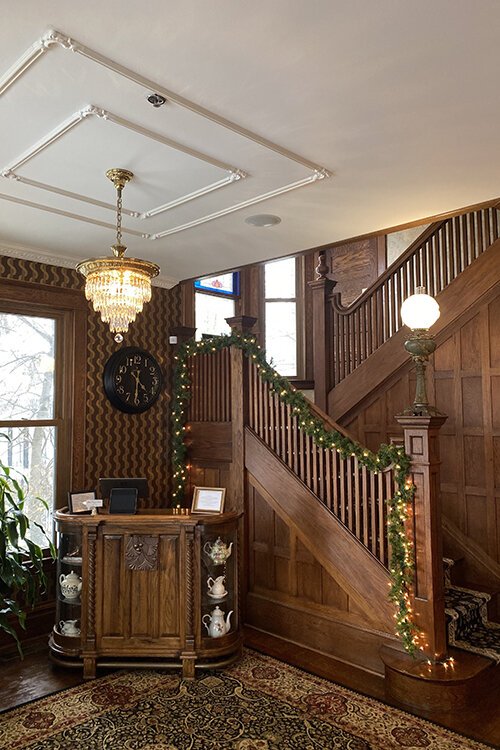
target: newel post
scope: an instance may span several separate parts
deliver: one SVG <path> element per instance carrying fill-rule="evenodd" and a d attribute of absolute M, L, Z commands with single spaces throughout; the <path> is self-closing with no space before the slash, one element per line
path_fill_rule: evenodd
<path fill-rule="evenodd" d="M 244 511 L 244 501 L 245 493 L 244 480 L 245 458 L 244 444 L 245 426 L 248 420 L 248 401 L 247 397 L 248 391 L 248 368 L 245 353 L 240 349 L 232 345 L 231 350 L 231 423 L 232 457 L 230 476 L 230 509 L 240 512 Z M 251 330 L 257 321 L 255 317 L 242 315 L 225 319 L 232 330 L 244 334 L 251 335 Z"/>
<path fill-rule="evenodd" d="M 332 323 L 331 303 L 330 299 L 336 282 L 326 277 L 329 269 L 326 263 L 326 251 L 322 250 L 319 254 L 319 262 L 316 270 L 317 278 L 309 282 L 309 286 L 312 290 L 313 314 L 313 359 L 314 363 L 315 403 L 319 408 L 328 413 L 328 395 L 330 388 L 330 374 L 332 363 L 329 356 L 332 349 L 333 328 Z"/>
<path fill-rule="evenodd" d="M 442 540 L 442 517 L 440 495 L 440 483 L 439 430 L 447 419 L 445 415 L 420 416 L 410 415 L 399 415 L 395 418 L 404 429 L 404 445 L 406 453 L 411 457 L 411 478 L 416 488 L 414 499 L 413 513 L 408 522 L 408 531 L 413 537 L 415 563 L 414 598 L 414 622 L 422 632 L 420 640 L 425 655 L 434 662 L 444 660 L 447 651 Z"/>

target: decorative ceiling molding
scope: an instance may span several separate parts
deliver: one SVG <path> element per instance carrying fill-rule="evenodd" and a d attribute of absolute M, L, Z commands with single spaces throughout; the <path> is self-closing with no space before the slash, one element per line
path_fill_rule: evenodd
<path fill-rule="evenodd" d="M 145 77 L 126 67 L 119 64 L 60 32 L 54 29 L 48 29 L 46 33 L 27 50 L 0 79 L 0 96 L 21 76 L 25 73 L 37 59 L 53 46 L 57 45 L 64 49 L 80 55 L 136 83 L 146 89 L 162 95 L 168 100 L 244 137 L 280 154 L 285 157 L 300 164 L 310 170 L 327 172 L 325 168 L 240 126 L 181 96 L 170 90 L 166 89 L 159 83 Z"/>
<path fill-rule="evenodd" d="M 116 230 L 116 225 L 57 208 L 11 195 L 0 193 L 0 200 L 5 200 L 19 205 L 23 205 L 57 215 L 110 229 Z M 144 239 L 150 239 L 150 235 L 122 226 L 122 233 L 140 237 Z"/>
<path fill-rule="evenodd" d="M 29 261 L 68 268 L 75 270 L 76 263 L 74 258 L 59 255 L 55 256 L 36 250 L 17 245 L 8 245 L 0 242 L 0 255 L 15 258 L 23 259 Z M 153 286 L 167 289 L 171 288 L 177 284 L 177 280 L 162 274 L 161 274 L 152 281 Z"/>
<path fill-rule="evenodd" d="M 88 118 L 94 116 L 105 121 L 110 122 L 140 134 L 150 139 L 193 157 L 229 173 L 227 177 L 198 189 L 171 202 L 155 207 L 143 212 L 136 210 L 126 210 L 122 212 L 134 218 L 145 219 L 195 199 L 240 179 L 244 179 L 247 175 L 244 171 L 209 156 L 160 134 L 143 127 L 101 108 L 92 105 L 88 105 L 74 113 L 17 158 L 5 166 L 0 172 L 1 176 L 12 179 L 31 186 L 115 211 L 114 205 L 77 193 L 69 191 L 41 182 L 25 178 L 17 173 L 19 169 L 37 155 L 55 143 L 63 136 Z"/>
<path fill-rule="evenodd" d="M 164 96 L 167 100 L 257 144 L 307 169 L 309 174 L 305 177 L 214 212 L 152 234 L 123 228 L 129 233 L 154 240 L 183 231 L 331 176 L 327 169 L 236 124 L 185 98 L 128 68 L 123 66 L 56 30 L 50 29 L 32 45 L 9 69 L 0 79 L 0 96 L 5 92 L 49 50 L 56 47 L 73 52 L 139 85 L 148 91 L 153 91 Z M 134 219 L 146 220 L 215 191 L 247 177 L 247 173 L 240 169 L 123 118 L 99 107 L 89 105 L 70 116 L 52 131 L 4 168 L 0 173 L 3 177 L 15 180 L 23 184 L 109 210 L 115 210 L 112 204 L 19 175 L 16 171 L 36 155 L 51 145 L 88 117 L 94 116 L 140 134 L 224 171 L 228 173 L 227 177 L 198 188 L 174 200 L 144 211 L 124 210 L 124 214 Z M 74 213 L 0 194 L 0 199 L 9 200 L 85 222 L 107 227 L 107 223 Z"/>
<path fill-rule="evenodd" d="M 234 205 L 213 213 L 164 231 L 150 235 L 148 239 L 156 240 L 199 225 L 213 220 L 248 207 L 257 203 L 264 201 L 282 194 L 313 183 L 328 176 L 320 172 L 315 172 L 310 176 L 272 191 Z"/>

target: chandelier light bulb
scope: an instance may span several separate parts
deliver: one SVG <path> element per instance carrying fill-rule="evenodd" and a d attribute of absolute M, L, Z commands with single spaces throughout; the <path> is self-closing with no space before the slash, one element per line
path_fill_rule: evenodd
<path fill-rule="evenodd" d="M 413 330 L 428 330 L 438 319 L 440 315 L 440 310 L 439 305 L 433 297 L 425 293 L 425 286 L 417 287 L 416 293 L 407 298 L 403 303 L 401 307 L 401 317 L 404 324 Z"/>

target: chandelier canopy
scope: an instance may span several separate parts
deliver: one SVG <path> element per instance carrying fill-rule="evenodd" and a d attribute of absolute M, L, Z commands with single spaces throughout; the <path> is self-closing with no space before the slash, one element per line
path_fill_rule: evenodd
<path fill-rule="evenodd" d="M 130 323 L 134 322 L 137 315 L 142 311 L 144 303 L 149 302 L 151 298 L 151 279 L 158 275 L 160 269 L 156 264 L 140 259 L 123 257 L 127 247 L 121 244 L 122 236 L 121 226 L 122 212 L 122 189 L 133 177 L 133 173 L 125 169 L 115 168 L 107 171 L 106 176 L 114 183 L 117 193 L 117 211 L 116 244 L 112 246 L 113 256 L 85 260 L 77 265 L 77 270 L 86 278 L 85 293 L 87 300 L 92 302 L 94 310 L 100 313 L 102 321 L 109 324 L 112 333 L 116 333 L 115 340 L 119 342 L 123 341 L 123 333 L 127 332 Z"/>

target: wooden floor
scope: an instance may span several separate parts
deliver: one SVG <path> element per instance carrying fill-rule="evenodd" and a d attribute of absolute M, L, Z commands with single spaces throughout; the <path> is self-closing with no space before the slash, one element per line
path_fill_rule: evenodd
<path fill-rule="evenodd" d="M 81 670 L 56 667 L 49 662 L 47 648 L 42 649 L 25 656 L 24 660 L 14 659 L 0 663 L 0 709 L 5 710 L 63 689 L 83 683 Z M 429 712 L 422 717 L 473 738 L 490 744 L 496 747 L 500 747 L 500 704 L 496 693 L 489 701 L 483 701 L 471 711 L 452 714 Z M 311 663 L 311 653 L 294 645 L 294 661 L 297 666 L 307 667 L 316 673 L 332 679 L 332 668 L 335 672 L 333 678 L 339 683 L 375 698 L 383 699 L 383 679 L 375 675 L 369 677 L 352 667 L 333 662 L 323 658 L 316 663 Z M 280 653 L 279 643 L 262 643 L 261 647 L 265 645 L 266 652 L 290 662 L 290 644 L 288 644 L 288 654 Z"/>

